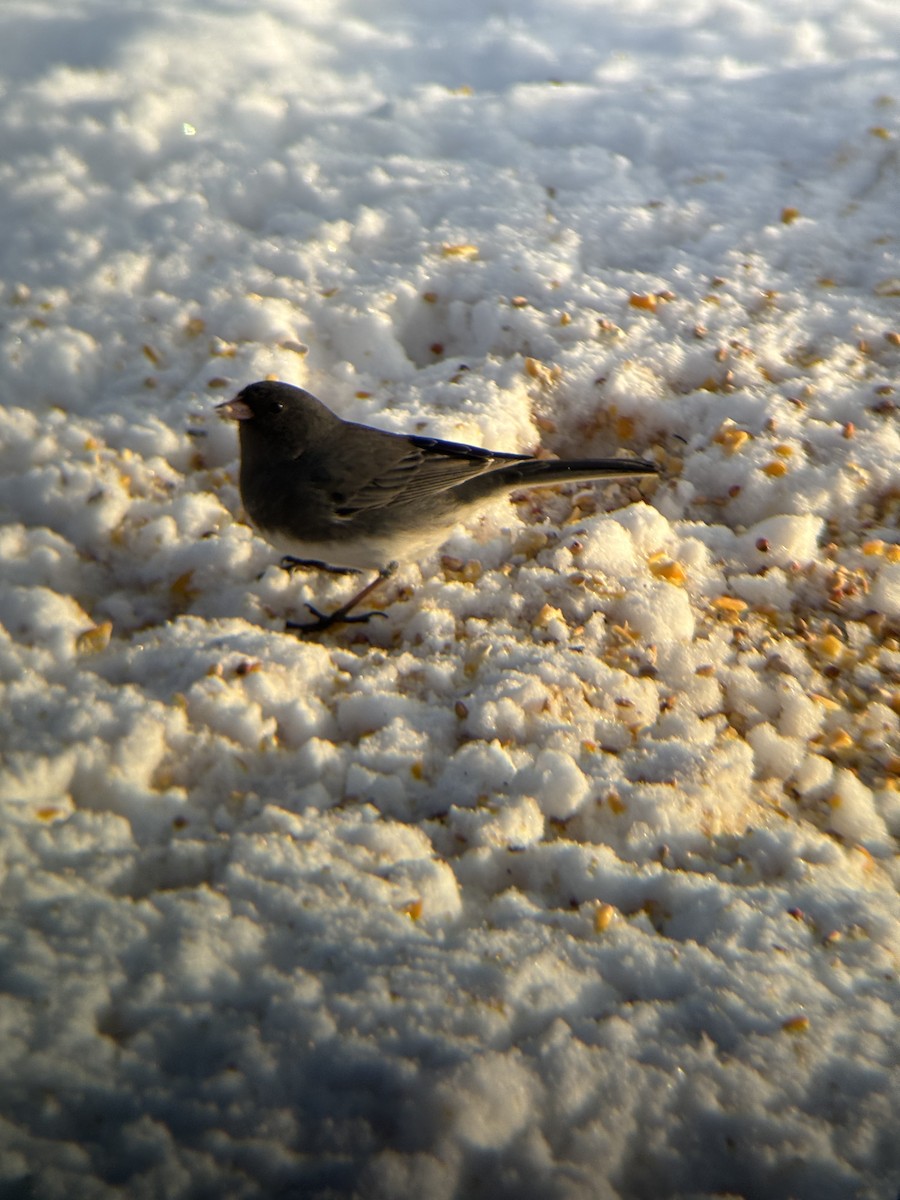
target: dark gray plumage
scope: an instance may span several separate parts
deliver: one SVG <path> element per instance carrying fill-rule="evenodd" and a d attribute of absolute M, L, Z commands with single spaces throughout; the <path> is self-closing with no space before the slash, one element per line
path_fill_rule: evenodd
<path fill-rule="evenodd" d="M 318 614 L 317 624 L 294 628 L 323 628 L 339 620 L 364 620 L 373 614 L 350 618 L 347 613 L 402 561 L 440 545 L 459 521 L 493 497 L 525 486 L 545 486 L 556 482 L 658 474 L 655 464 L 640 459 L 543 460 L 415 435 L 400 435 L 340 419 L 308 391 L 283 383 L 262 381 L 247 386 L 231 401 L 218 407 L 221 415 L 240 422 L 240 494 L 250 520 L 282 554 L 298 562 L 340 569 L 378 569 L 376 580 L 333 615 Z"/>

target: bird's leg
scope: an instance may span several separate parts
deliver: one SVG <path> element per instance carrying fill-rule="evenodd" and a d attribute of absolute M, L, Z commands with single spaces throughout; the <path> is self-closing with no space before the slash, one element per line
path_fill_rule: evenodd
<path fill-rule="evenodd" d="M 338 574 L 360 574 L 359 570 L 355 568 L 348 568 L 336 567 L 321 561 L 303 559 L 290 555 L 284 555 L 279 562 L 280 568 L 290 573 L 299 568 L 310 567 Z"/>
<path fill-rule="evenodd" d="M 286 622 L 286 629 L 301 632 L 320 631 L 340 623 L 363 623 L 376 616 L 387 616 L 384 612 L 376 610 L 356 615 L 347 615 L 378 586 L 393 575 L 399 567 L 395 560 L 379 571 L 377 576 L 347 602 L 331 614 L 325 614 L 310 604 L 305 605 L 316 618 L 315 622 L 303 624 L 295 622 Z"/>

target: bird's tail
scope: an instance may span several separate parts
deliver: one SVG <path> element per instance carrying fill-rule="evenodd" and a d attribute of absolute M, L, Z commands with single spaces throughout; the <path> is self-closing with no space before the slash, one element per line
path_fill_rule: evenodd
<path fill-rule="evenodd" d="M 527 460 L 499 467 L 454 488 L 460 499 L 473 500 L 507 489 L 512 490 L 519 487 L 540 487 L 562 482 L 588 481 L 633 476 L 653 476 L 659 474 L 659 468 L 651 462 L 640 459 L 610 458 L 581 460 Z"/>

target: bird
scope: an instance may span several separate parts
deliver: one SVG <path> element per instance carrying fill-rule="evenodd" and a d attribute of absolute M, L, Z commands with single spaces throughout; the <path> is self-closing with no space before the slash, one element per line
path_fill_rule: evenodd
<path fill-rule="evenodd" d="M 217 406 L 220 417 L 238 422 L 240 454 L 239 491 L 250 524 L 281 554 L 284 567 L 310 566 L 349 574 L 375 569 L 376 577 L 331 614 L 307 604 L 314 622 L 288 622 L 286 628 L 298 632 L 321 631 L 335 624 L 367 621 L 381 611 L 353 614 L 353 610 L 405 562 L 441 546 L 455 526 L 496 496 L 526 487 L 540 487 L 568 481 L 659 475 L 656 464 L 639 458 L 548 460 L 413 434 L 396 433 L 342 419 L 310 392 L 285 382 L 266 380 L 248 384 L 231 400 Z"/>

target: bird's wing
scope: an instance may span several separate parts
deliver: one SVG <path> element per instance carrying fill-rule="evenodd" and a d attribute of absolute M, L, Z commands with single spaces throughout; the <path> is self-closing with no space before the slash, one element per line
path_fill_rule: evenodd
<path fill-rule="evenodd" d="M 378 444 L 376 453 L 366 462 L 361 462 L 352 483 L 344 489 L 335 511 L 341 519 L 348 520 L 362 510 L 376 509 L 397 501 L 412 501 L 423 496 L 445 491 L 462 482 L 484 473 L 504 463 L 527 461 L 531 456 L 493 452 L 468 445 L 413 435 L 401 436 Z"/>

